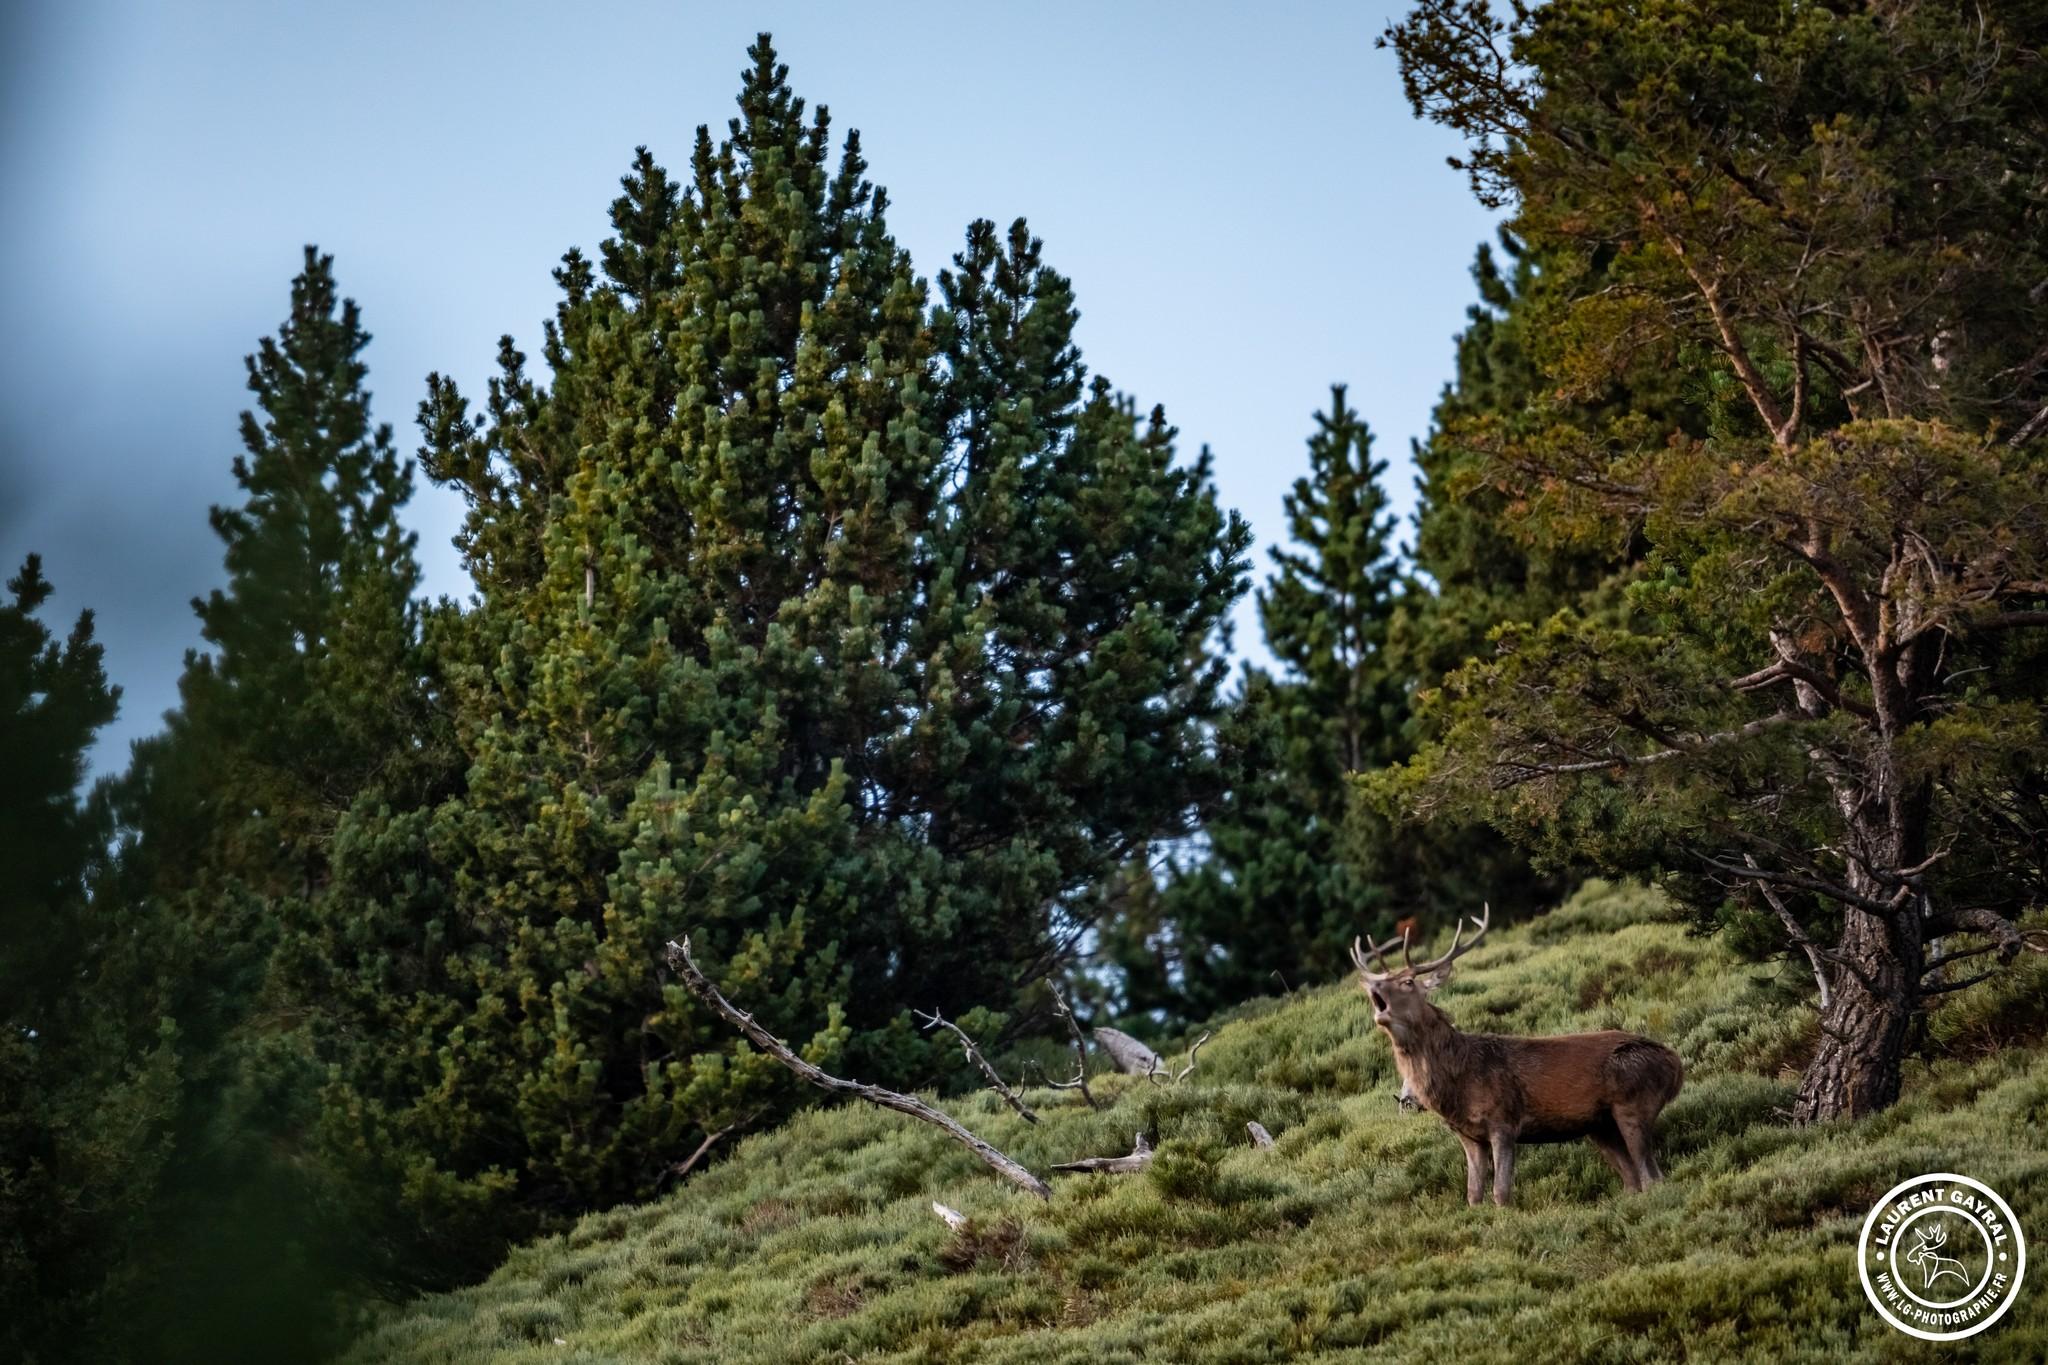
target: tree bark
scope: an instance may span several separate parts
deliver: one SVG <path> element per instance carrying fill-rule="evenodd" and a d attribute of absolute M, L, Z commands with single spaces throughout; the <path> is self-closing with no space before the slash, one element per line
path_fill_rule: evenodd
<path fill-rule="evenodd" d="M 1910 1020 L 1916 1004 L 1921 953 L 1916 910 L 1910 903 L 1889 919 L 1862 909 L 1846 907 L 1842 937 L 1832 953 L 1837 965 L 1831 1001 L 1820 1015 L 1820 1046 L 1806 1069 L 1793 1110 L 1794 1121 L 1805 1123 L 1866 1116 L 1889 1107 L 1899 1096 Z"/>

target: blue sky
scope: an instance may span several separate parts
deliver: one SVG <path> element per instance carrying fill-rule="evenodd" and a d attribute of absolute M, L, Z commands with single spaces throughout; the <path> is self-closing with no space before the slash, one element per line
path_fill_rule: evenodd
<path fill-rule="evenodd" d="M 1392 9 L 1338 4 L 702 5 L 139 3 L 28 1 L 0 14 L 0 563 L 40 550 L 62 620 L 91 605 L 125 703 L 97 758 L 105 770 L 172 705 L 183 650 L 199 643 L 188 602 L 223 576 L 205 509 L 230 498 L 245 354 L 281 320 L 303 243 L 334 252 L 342 288 L 363 305 L 377 413 L 409 451 L 424 375 L 439 368 L 477 392 L 504 331 L 532 351 L 554 300 L 549 270 L 570 244 L 592 248 L 636 143 L 680 169 L 697 123 L 723 127 L 753 33 L 771 29 L 799 93 L 861 131 L 873 178 L 891 191 L 893 228 L 928 277 L 947 262 L 971 219 L 1027 217 L 1077 291 L 1084 358 L 1144 404 L 1164 402 L 1188 449 L 1213 447 L 1220 491 L 1270 544 L 1315 411 L 1340 379 L 1376 433 L 1400 510 L 1414 504 L 1407 443 L 1424 430 L 1473 291 L 1467 268 L 1491 223 L 1444 161 L 1454 143 L 1409 116 L 1391 56 L 1372 47 Z M 461 512 L 454 497 L 425 487 L 411 508 L 430 593 L 466 595 L 467 581 L 448 542 Z M 1239 613 L 1238 648 L 1259 654 L 1250 602 Z"/>

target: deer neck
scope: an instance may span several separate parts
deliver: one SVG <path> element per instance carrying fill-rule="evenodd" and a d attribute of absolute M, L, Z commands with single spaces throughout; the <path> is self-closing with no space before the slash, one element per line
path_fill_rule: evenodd
<path fill-rule="evenodd" d="M 1393 1050 L 1397 1070 L 1412 1094 L 1434 1113 L 1443 1114 L 1449 1099 L 1446 1087 L 1462 1069 L 1460 1065 L 1466 1039 L 1441 1010 L 1432 1005 L 1404 1042 L 1395 1039 Z"/>

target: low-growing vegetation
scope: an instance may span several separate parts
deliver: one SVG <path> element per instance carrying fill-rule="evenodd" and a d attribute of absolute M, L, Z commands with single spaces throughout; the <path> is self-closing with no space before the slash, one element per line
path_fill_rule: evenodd
<path fill-rule="evenodd" d="M 1687 1086 L 1662 1119 L 1665 1184 L 1630 1197 L 1587 1144 L 1527 1148 L 1513 1208 L 1465 1207 L 1459 1145 L 1434 1118 L 1401 1113 L 1388 1047 L 1349 981 L 1249 1007 L 1216 1028 L 1187 1084 L 1164 1088 L 1130 1076 L 1097 1077 L 1098 1112 L 1070 1092 L 1030 1091 L 1040 1124 L 1027 1124 L 990 1092 L 950 1100 L 950 1111 L 1036 1171 L 1085 1154 L 1123 1151 L 1142 1129 L 1159 1151 L 1142 1176 L 1059 1176 L 1049 1204 L 1008 1187 L 935 1129 L 862 1105 L 821 1108 L 747 1141 L 663 1201 L 607 1212 L 517 1251 L 486 1283 L 391 1310 L 347 1357 L 360 1365 L 816 1362 L 1252 1362 L 1295 1358 L 1458 1361 L 1932 1361 L 1955 1350 L 1907 1339 L 1879 1321 L 1857 1287 L 1853 1246 L 1870 1204 L 1905 1175 L 1957 1169 L 1993 1184 L 2032 1231 L 2048 1228 L 2048 1152 L 2029 1140 L 2048 1117 L 2048 1057 L 2037 1031 L 2015 1037 L 2016 1003 L 2048 994 L 2048 964 L 2031 958 L 1985 993 L 1964 993 L 1936 1011 L 1898 1106 L 1866 1120 L 1795 1128 L 1786 1119 L 1801 1065 L 1816 1043 L 1812 1010 L 1781 1003 L 1799 984 L 1790 965 L 1741 963 L 1718 942 L 1692 936 L 1654 893 L 1592 882 L 1552 915 L 1494 934 L 1438 996 L 1461 1026 L 1527 1033 L 1621 1026 L 1668 1041 L 1686 1060 Z M 2024 1288 L 2011 1314 L 1968 1344 L 1986 1361 L 2048 1358 L 2048 1309 Z M 1245 1126 L 1256 1119 L 1275 1134 L 1273 1150 L 1254 1149 Z M 969 1216 L 957 1230 L 933 1214 L 934 1199 Z"/>

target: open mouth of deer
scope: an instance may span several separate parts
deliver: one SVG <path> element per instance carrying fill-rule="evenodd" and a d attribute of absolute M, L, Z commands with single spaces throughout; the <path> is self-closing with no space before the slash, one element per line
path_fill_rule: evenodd
<path fill-rule="evenodd" d="M 1390 1017 L 1388 999 L 1376 985 L 1367 984 L 1366 989 L 1374 1010 L 1374 1022 L 1384 1024 Z"/>

